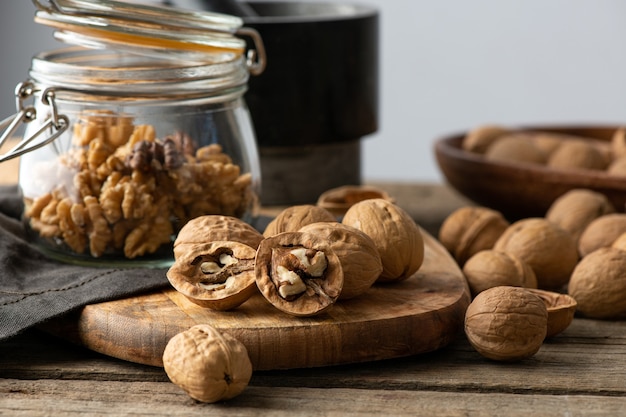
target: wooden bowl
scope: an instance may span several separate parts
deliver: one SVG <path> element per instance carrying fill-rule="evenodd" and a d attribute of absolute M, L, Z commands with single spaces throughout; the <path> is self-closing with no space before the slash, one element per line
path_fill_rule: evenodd
<path fill-rule="evenodd" d="M 615 207 L 618 212 L 623 212 L 626 204 L 626 178 L 610 175 L 603 171 L 583 170 L 558 170 L 537 164 L 523 163 L 510 163 L 486 160 L 482 155 L 463 150 L 461 146 L 466 133 L 441 138 L 436 141 L 434 149 L 439 167 L 449 184 L 459 192 L 476 203 L 499 211 L 508 219 L 512 221 L 529 217 L 543 217 L 555 199 L 572 189 L 584 188 L 603 193 Z M 560 133 L 579 136 L 587 140 L 597 140 L 609 143 L 618 126 L 538 126 L 515 129 L 515 131 L 538 131 Z"/>

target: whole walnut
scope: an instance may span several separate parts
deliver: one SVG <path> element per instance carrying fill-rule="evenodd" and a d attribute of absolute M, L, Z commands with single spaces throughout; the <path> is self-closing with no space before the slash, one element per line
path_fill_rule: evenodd
<path fill-rule="evenodd" d="M 407 279 L 420 269 L 424 259 L 424 241 L 419 227 L 407 212 L 392 202 L 382 199 L 368 199 L 355 204 L 345 214 L 342 223 L 360 230 L 370 237 L 375 243 L 381 258 L 383 269 L 377 282 L 392 282 Z"/>
<path fill-rule="evenodd" d="M 568 282 L 571 274 L 579 259 L 578 252 L 575 242 L 570 234 L 558 226 L 544 218 L 525 218 L 510 225 L 495 243 L 493 249 L 514 255 L 529 265 L 535 273 L 537 280 L 538 288 L 551 290 L 560 288 Z"/>
<path fill-rule="evenodd" d="M 611 155 L 613 160 L 621 159 L 622 157 L 626 156 L 626 128 L 622 127 L 615 131 L 612 137 L 610 146 L 611 148 Z"/>
<path fill-rule="evenodd" d="M 305 225 L 317 222 L 327 222 L 338 221 L 331 212 L 324 208 L 319 206 L 308 204 L 290 206 L 284 209 L 267 225 L 263 233 L 263 237 L 270 237 L 283 232 L 295 232 Z"/>
<path fill-rule="evenodd" d="M 246 388 L 252 375 L 252 365 L 245 347 L 240 341 L 227 334 L 222 334 L 211 325 L 201 324 L 193 327 L 172 337 L 166 345 L 163 355 L 164 368 L 171 381 L 182 388 L 191 397 L 199 401 L 210 403 L 230 399 L 240 394 Z"/>
<path fill-rule="evenodd" d="M 363 232 L 355 228 L 336 222 L 317 222 L 305 226 L 298 231 L 305 233 L 311 233 L 323 237 L 329 241 L 332 249 L 338 257 L 342 267 L 344 283 L 338 299 L 342 300 L 353 298 L 365 293 L 378 279 L 382 271 L 382 263 L 380 255 L 374 241 Z"/>
<path fill-rule="evenodd" d="M 596 319 L 621 319 L 626 318 L 626 252 L 620 249 L 612 247 L 603 247 L 583 257 L 572 274 L 568 287 L 568 294 L 575 299 L 578 305 L 577 309 L 583 316 Z"/>
<path fill-rule="evenodd" d="M 572 189 L 555 200 L 551 205 L 546 213 L 545 218 L 570 233 L 577 243 L 584 230 L 592 221 L 601 216 L 615 212 L 615 208 L 605 195 L 601 193 L 587 189 Z"/>
<path fill-rule="evenodd" d="M 606 170 L 607 174 L 614 176 L 626 177 L 626 156 L 622 156 L 613 160 L 612 160 Z"/>
<path fill-rule="evenodd" d="M 578 242 L 578 248 L 581 258 L 602 247 L 610 247 L 620 235 L 626 232 L 626 214 L 622 213 L 611 213 L 597 218 L 590 222 L 581 235 Z"/>
<path fill-rule="evenodd" d="M 547 157 L 546 153 L 532 142 L 532 135 L 528 133 L 514 133 L 501 137 L 488 148 L 485 153 L 486 160 L 494 161 L 522 163 L 545 164 Z"/>
<path fill-rule="evenodd" d="M 566 140 L 559 147 L 552 152 L 547 162 L 547 167 L 562 169 L 575 169 L 598 170 L 602 170 L 606 168 L 608 162 L 605 156 L 597 147 L 585 140 Z"/>
<path fill-rule="evenodd" d="M 452 255 L 460 266 L 464 265 L 467 260 L 475 254 L 482 250 L 491 249 L 497 240 L 510 224 L 503 216 L 500 212 L 484 207 L 465 206 L 458 209 L 453 212 L 445 219 L 440 228 L 438 238 L 441 243 Z"/>
<path fill-rule="evenodd" d="M 481 292 L 490 288 L 498 286 L 510 286 L 530 288 L 537 288 L 537 280 L 534 272 L 529 265 L 512 254 L 491 250 L 483 250 L 472 256 L 463 266 L 462 270 L 468 282 L 472 295 L 475 296 Z"/>
<path fill-rule="evenodd" d="M 465 319 L 465 333 L 471 345 L 482 355 L 490 359 L 501 361 L 515 361 L 524 359 L 532 356 L 540 349 L 547 334 L 548 314 L 546 306 L 541 298 L 523 288 L 507 286 L 498 286 L 486 290 L 477 295 L 467 309 Z"/>
<path fill-rule="evenodd" d="M 482 154 L 500 137 L 511 132 L 507 129 L 496 125 L 485 125 L 476 128 L 467 133 L 462 142 L 462 148 L 467 151 Z"/>

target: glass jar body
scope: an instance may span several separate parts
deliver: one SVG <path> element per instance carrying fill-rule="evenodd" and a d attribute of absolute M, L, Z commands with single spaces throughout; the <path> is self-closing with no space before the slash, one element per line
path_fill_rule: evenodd
<path fill-rule="evenodd" d="M 172 68 L 165 68 L 162 80 L 170 79 L 165 85 L 151 90 L 142 80 L 127 80 L 119 85 L 96 79 L 105 91 L 70 89 L 65 86 L 35 84 L 35 121 L 27 124 L 23 135 L 27 137 L 37 131 L 51 112 L 50 104 L 36 95 L 54 89 L 55 111 L 69 118 L 69 128 L 50 144 L 21 156 L 19 182 L 25 205 L 24 217 L 35 240 L 48 255 L 66 262 L 126 266 L 167 266 L 172 260 L 172 244 L 178 230 L 190 219 L 206 214 L 223 214 L 252 221 L 256 214 L 260 184 L 260 171 L 253 127 L 243 97 L 245 84 L 203 91 L 188 89 L 189 78 L 171 77 Z M 115 66 L 114 72 L 124 69 Z M 142 88 L 144 93 L 133 94 Z M 138 89 L 132 87 L 138 81 Z"/>

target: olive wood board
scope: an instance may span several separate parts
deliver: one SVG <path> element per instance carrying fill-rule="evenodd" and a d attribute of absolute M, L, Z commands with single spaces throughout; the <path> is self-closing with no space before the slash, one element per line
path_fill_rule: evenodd
<path fill-rule="evenodd" d="M 245 345 L 255 370 L 265 370 L 316 367 L 379 360 L 412 355 L 436 350 L 450 343 L 462 328 L 465 311 L 471 299 L 465 278 L 457 264 L 443 246 L 426 231 L 422 231 L 425 242 L 424 262 L 419 271 L 404 281 L 387 284 L 376 284 L 363 295 L 353 299 L 339 301 L 326 312 L 313 317 L 294 317 L 278 310 L 257 294 L 232 311 L 215 311 L 197 306 L 172 288 L 136 297 L 89 305 L 74 314 L 57 319 L 46 325 L 44 330 L 78 343 L 90 349 L 116 358 L 143 364 L 162 366 L 162 355 L 169 338 L 197 324 L 208 324 L 235 337 Z"/>

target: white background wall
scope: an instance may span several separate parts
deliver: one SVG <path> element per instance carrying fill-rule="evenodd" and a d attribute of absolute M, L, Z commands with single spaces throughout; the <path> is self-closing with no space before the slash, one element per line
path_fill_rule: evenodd
<path fill-rule="evenodd" d="M 487 123 L 514 125 L 570 123 L 626 123 L 626 2 L 622 0 L 359 0 L 334 0 L 343 3 L 359 2 L 378 7 L 381 17 L 380 130 L 364 140 L 363 178 L 367 180 L 403 180 L 442 181 L 433 153 L 433 143 L 436 138 Z M 31 57 L 34 53 L 60 46 L 52 39 L 50 30 L 32 22 L 34 7 L 29 0 L 2 0 L 0 7 L 0 117 L 14 112 L 13 88 L 26 77 Z"/>

